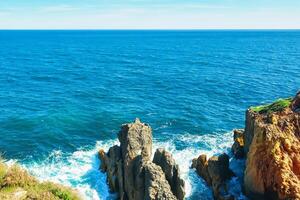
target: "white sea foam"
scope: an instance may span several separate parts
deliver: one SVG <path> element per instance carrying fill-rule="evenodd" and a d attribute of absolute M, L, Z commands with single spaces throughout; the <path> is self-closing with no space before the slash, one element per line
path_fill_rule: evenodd
<path fill-rule="evenodd" d="M 44 181 L 46 180 L 51 181 L 75 188 L 77 189 L 82 197 L 87 200 L 96 200 L 101 199 L 106 200 L 111 199 L 115 199 L 113 195 L 110 194 L 106 183 L 106 176 L 99 171 L 100 162 L 97 156 L 97 151 L 101 148 L 108 150 L 110 146 L 119 143 L 116 141 L 106 141 L 104 142 L 97 142 L 95 148 L 88 150 L 80 150 L 76 151 L 72 154 L 65 154 L 60 151 L 54 151 L 49 155 L 47 159 L 41 162 L 31 162 L 33 163 L 22 165 L 26 168 L 35 176 Z"/>
<path fill-rule="evenodd" d="M 104 200 L 115 199 L 115 196 L 109 193 L 108 187 L 106 183 L 106 176 L 99 171 L 100 160 L 97 157 L 97 151 L 101 148 L 107 151 L 113 144 L 118 144 L 118 140 L 110 140 L 108 141 L 98 141 L 94 148 L 87 150 L 80 150 L 76 151 L 72 154 L 66 154 L 60 151 L 53 151 L 46 160 L 40 161 L 35 161 L 29 164 L 22 165 L 29 170 L 32 174 L 42 180 L 47 180 L 66 185 L 77 189 L 84 199 L 89 200 L 96 200 L 100 199 Z M 199 195 L 204 199 L 212 199 L 211 191 L 197 175 L 193 169 L 190 169 L 192 159 L 203 153 L 207 154 L 210 156 L 228 151 L 232 143 L 232 133 L 231 133 L 204 135 L 195 135 L 185 134 L 171 138 L 167 141 L 163 141 L 154 140 L 153 153 L 157 148 L 162 147 L 172 153 L 176 161 L 180 165 L 181 174 L 186 183 L 186 192 L 188 199 L 200 199 L 195 197 Z M 230 166 L 239 176 L 231 181 L 232 190 L 240 200 L 244 198 L 241 194 L 240 180 L 241 176 L 240 164 L 243 164 L 243 161 L 237 161 L 232 159 Z M 181 143 L 183 147 L 180 149 L 175 148 L 177 143 Z"/>

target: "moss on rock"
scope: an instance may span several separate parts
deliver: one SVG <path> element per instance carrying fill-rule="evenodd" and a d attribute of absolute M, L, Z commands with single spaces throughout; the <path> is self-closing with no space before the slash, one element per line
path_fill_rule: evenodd
<path fill-rule="evenodd" d="M 284 99 L 279 99 L 274 102 L 271 104 L 263 105 L 252 107 L 250 107 L 251 110 L 258 113 L 263 114 L 267 114 L 275 112 L 281 111 L 287 107 L 289 107 L 291 105 L 293 98 L 286 98 Z"/>
<path fill-rule="evenodd" d="M 26 171 L 16 164 L 11 166 L 6 165 L 3 161 L 0 160 L 0 199 L 11 200 L 9 199 L 19 200 L 17 199 L 23 200 L 32 199 L 41 200 L 45 199 L 50 200 L 79 200 L 81 199 L 76 192 L 69 188 L 61 185 L 50 182 L 40 182 L 35 178 L 27 173 Z"/>

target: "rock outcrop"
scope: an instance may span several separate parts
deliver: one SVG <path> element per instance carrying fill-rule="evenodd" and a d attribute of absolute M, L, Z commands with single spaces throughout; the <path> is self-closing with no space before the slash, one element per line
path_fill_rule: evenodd
<path fill-rule="evenodd" d="M 239 159 L 244 157 L 244 129 L 236 129 L 232 132 L 234 132 L 234 144 L 232 146 L 232 152 L 235 157 L 235 158 Z"/>
<path fill-rule="evenodd" d="M 202 177 L 208 185 L 212 187 L 214 199 L 219 200 L 231 200 L 235 198 L 228 192 L 227 180 L 229 180 L 234 174 L 229 168 L 229 157 L 226 153 L 221 155 L 212 157 L 207 160 L 207 156 L 205 155 L 201 155 L 197 158 L 192 160 L 192 168 L 196 169 L 198 175 Z"/>
<path fill-rule="evenodd" d="M 300 113 L 298 112 L 300 107 L 300 93 L 298 93 L 294 99 L 290 102 L 290 106 L 283 107 L 279 105 L 286 105 L 287 99 L 283 102 L 277 102 L 279 109 L 271 112 L 258 112 L 250 108 L 246 114 L 246 124 L 244 137 L 245 143 L 245 152 L 247 155 L 246 167 L 244 175 L 244 187 L 246 195 L 251 199 L 271 199 L 273 200 L 300 199 Z"/>
<path fill-rule="evenodd" d="M 154 157 L 154 162 L 151 161 L 152 151 L 152 131 L 150 126 L 140 122 L 138 119 L 133 123 L 123 125 L 118 135 L 120 146 L 112 146 L 106 154 L 103 150 L 99 150 L 99 157 L 101 160 L 100 170 L 107 173 L 107 182 L 112 192 L 117 192 L 120 200 L 143 200 L 180 200 L 184 199 L 184 182 L 179 176 L 179 169 L 171 155 L 163 149 L 158 150 Z"/>
<path fill-rule="evenodd" d="M 300 112 L 300 91 L 296 94 L 295 99 L 294 97 L 292 104 L 291 102 L 291 107 L 292 111 L 296 112 Z"/>
<path fill-rule="evenodd" d="M 166 178 L 170 185 L 173 193 L 179 199 L 184 199 L 185 194 L 184 185 L 185 185 L 183 179 L 180 178 L 180 172 L 179 167 L 175 162 L 175 161 L 172 156 L 172 154 L 166 151 L 162 148 L 160 148 L 155 151 L 153 162 L 157 165 L 161 167 L 166 177 Z"/>

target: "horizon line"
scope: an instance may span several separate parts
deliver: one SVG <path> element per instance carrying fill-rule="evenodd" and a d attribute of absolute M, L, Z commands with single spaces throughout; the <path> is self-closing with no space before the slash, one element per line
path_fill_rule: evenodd
<path fill-rule="evenodd" d="M 150 28 L 138 29 L 134 28 L 122 29 L 107 29 L 103 28 L 95 29 L 84 29 L 79 28 L 69 29 L 70 28 L 62 29 L 61 28 L 55 29 L 34 29 L 36 28 L 30 29 L 21 29 L 17 28 L 9 29 L 4 29 L 0 28 L 0 31 L 240 31 L 238 30 L 247 31 L 260 31 L 258 30 L 267 31 L 300 31 L 300 28 L 197 28 L 183 29 L 185 28 L 171 29 Z"/>

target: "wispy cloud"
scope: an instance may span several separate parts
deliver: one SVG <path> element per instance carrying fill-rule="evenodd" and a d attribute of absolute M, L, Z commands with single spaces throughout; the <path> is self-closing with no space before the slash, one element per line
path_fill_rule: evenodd
<path fill-rule="evenodd" d="M 72 6 L 70 5 L 62 4 L 60 5 L 48 6 L 39 8 L 39 11 L 44 12 L 67 12 L 79 10 L 81 8 Z"/>
<path fill-rule="evenodd" d="M 63 0 L 58 3 L 53 3 L 53 1 L 45 1 L 38 3 L 2 4 L 0 0 L 0 29 L 6 28 L 57 29 L 122 29 L 120 28 L 128 29 L 132 28 L 141 29 L 155 28 L 168 29 L 185 28 L 183 29 L 204 28 L 209 29 L 216 28 L 299 28 L 300 15 L 297 9 L 300 4 L 300 0 L 280 0 L 281 3 L 275 3 L 272 7 L 264 1 L 255 0 L 251 1 L 225 0 L 125 0 L 87 0 L 83 1 L 73 0 Z"/>

